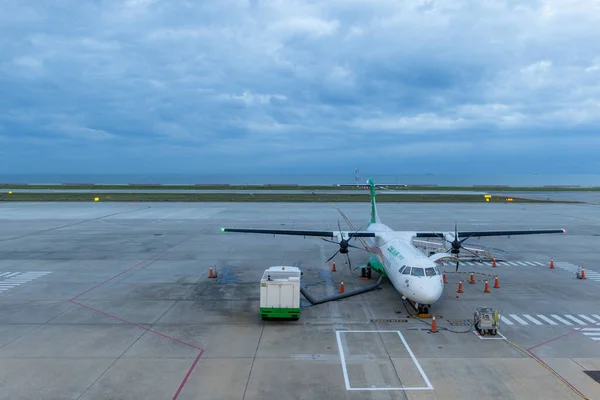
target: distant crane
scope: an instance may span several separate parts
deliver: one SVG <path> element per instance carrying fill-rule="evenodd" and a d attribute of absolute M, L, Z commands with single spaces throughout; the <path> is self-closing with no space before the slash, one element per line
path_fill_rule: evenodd
<path fill-rule="evenodd" d="M 357 167 L 355 170 L 355 184 L 358 185 L 359 185 L 359 170 Z"/>

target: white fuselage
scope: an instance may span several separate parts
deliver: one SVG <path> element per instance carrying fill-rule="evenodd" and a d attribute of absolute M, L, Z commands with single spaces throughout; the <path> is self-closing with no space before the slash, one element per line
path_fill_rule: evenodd
<path fill-rule="evenodd" d="M 378 233 L 375 238 L 364 238 L 369 250 L 378 260 L 384 268 L 387 275 L 395 289 L 402 295 L 415 303 L 423 305 L 431 305 L 441 298 L 444 286 L 442 272 L 439 270 L 436 264 L 412 244 L 412 234 L 408 232 L 395 232 L 386 225 L 379 223 L 372 223 L 366 230 Z"/>

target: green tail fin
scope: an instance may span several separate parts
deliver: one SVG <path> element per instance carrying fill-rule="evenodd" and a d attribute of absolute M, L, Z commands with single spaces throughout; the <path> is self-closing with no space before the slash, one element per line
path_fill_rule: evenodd
<path fill-rule="evenodd" d="M 380 221 L 377 213 L 375 197 L 375 185 L 373 179 L 368 179 L 367 183 L 368 182 L 370 186 L 371 208 L 371 223 L 380 223 Z"/>

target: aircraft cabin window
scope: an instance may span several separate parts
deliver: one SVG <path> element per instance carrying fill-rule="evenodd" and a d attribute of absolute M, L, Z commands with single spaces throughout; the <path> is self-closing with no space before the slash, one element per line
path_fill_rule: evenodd
<path fill-rule="evenodd" d="M 436 274 L 434 268 L 426 268 L 425 271 L 426 276 L 435 276 Z"/>
<path fill-rule="evenodd" d="M 411 273 L 411 267 L 405 266 L 404 270 L 403 270 L 402 274 L 410 275 Z"/>
<path fill-rule="evenodd" d="M 412 270 L 411 275 L 416 276 L 424 276 L 424 272 L 422 268 L 412 267 Z"/>

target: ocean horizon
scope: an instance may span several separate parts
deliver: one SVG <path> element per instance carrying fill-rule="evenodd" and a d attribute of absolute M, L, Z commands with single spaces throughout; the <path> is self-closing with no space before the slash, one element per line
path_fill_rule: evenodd
<path fill-rule="evenodd" d="M 0 174 L 0 184 L 153 184 L 170 185 L 226 184 L 233 185 L 239 184 L 258 185 L 265 184 L 304 185 L 317 185 L 356 184 L 354 174 L 49 174 L 37 174 Z M 364 184 L 369 177 L 379 184 L 402 185 L 472 186 L 488 185 L 501 186 L 578 186 L 585 187 L 600 186 L 600 174 L 473 174 L 467 175 L 447 174 L 366 174 L 361 173 L 358 178 L 358 184 Z"/>

